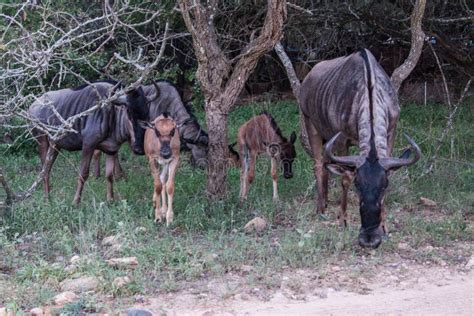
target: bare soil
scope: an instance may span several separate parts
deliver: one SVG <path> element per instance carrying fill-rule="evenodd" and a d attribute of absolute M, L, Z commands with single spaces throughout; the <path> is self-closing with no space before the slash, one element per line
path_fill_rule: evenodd
<path fill-rule="evenodd" d="M 333 266 L 331 275 L 337 275 L 328 279 L 308 270 L 289 271 L 280 277 L 283 281 L 278 289 L 268 291 L 263 288 L 252 288 L 247 285 L 242 275 L 226 276 L 226 279 L 209 281 L 205 288 L 190 288 L 182 292 L 166 294 L 149 299 L 133 307 L 147 310 L 156 315 L 164 314 L 169 315 L 316 315 L 403 315 L 411 314 L 422 315 L 474 315 L 474 276 L 473 261 L 472 257 L 469 264 L 461 266 L 428 266 L 406 262 L 391 263 L 382 265 L 368 278 L 364 273 L 354 275 L 345 267 Z"/>

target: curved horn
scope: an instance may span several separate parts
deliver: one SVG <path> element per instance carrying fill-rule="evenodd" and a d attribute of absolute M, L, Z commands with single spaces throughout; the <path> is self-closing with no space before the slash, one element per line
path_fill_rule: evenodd
<path fill-rule="evenodd" d="M 332 153 L 332 149 L 335 142 L 342 132 L 339 132 L 334 136 L 326 143 L 324 151 L 324 155 L 328 158 L 331 163 L 335 163 L 343 165 L 350 166 L 358 168 L 359 167 L 363 164 L 365 159 L 363 157 L 359 156 L 336 156 Z"/>
<path fill-rule="evenodd" d="M 404 136 L 408 141 L 413 149 L 414 149 L 415 153 L 414 157 L 410 158 L 409 158 L 409 154 L 407 158 L 403 158 L 403 154 L 401 158 L 392 158 L 394 157 L 384 158 L 380 159 L 380 163 L 385 170 L 396 169 L 404 166 L 408 166 L 415 163 L 420 159 L 421 155 L 421 151 L 419 147 L 416 143 L 408 134 L 404 133 Z M 409 150 L 408 154 L 412 153 Z"/>

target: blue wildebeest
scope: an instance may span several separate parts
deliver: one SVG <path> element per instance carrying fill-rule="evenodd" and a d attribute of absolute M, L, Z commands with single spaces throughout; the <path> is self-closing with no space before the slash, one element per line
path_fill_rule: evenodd
<path fill-rule="evenodd" d="M 338 216 L 341 225 L 347 225 L 346 211 L 347 203 L 347 192 L 353 178 L 358 193 L 360 204 L 361 225 L 359 240 L 360 246 L 376 248 L 380 245 L 385 229 L 384 197 L 390 171 L 415 163 L 421 157 L 420 149 L 414 141 L 406 135 L 407 139 L 415 153 L 410 159 L 411 149 L 407 149 L 400 158 L 391 158 L 395 136 L 395 132 L 400 110 L 397 96 L 387 75 L 369 51 L 365 49 L 347 56 L 320 62 L 311 70 L 302 83 L 300 95 L 300 107 L 303 114 L 315 165 L 315 174 L 318 183 L 317 202 L 317 212 L 324 213 L 326 208 L 328 188 L 328 174 L 324 167 L 333 173 L 342 175 L 342 187 L 341 210 Z M 360 151 L 358 155 L 347 156 L 350 145 L 357 145 Z M 340 151 L 341 156 L 334 156 L 333 147 Z M 326 142 L 324 153 L 322 148 Z"/>
<path fill-rule="evenodd" d="M 196 166 L 203 167 L 207 164 L 207 154 L 208 136 L 206 132 L 202 129 L 192 111 L 190 106 L 183 102 L 182 98 L 177 88 L 170 82 L 166 80 L 157 80 L 154 84 L 141 86 L 145 95 L 150 101 L 148 104 L 149 112 L 148 121 L 151 122 L 164 112 L 169 113 L 176 122 L 179 132 L 181 140 L 181 150 L 191 150 L 191 163 Z M 99 161 L 101 152 L 97 151 L 94 155 L 94 163 L 95 175 L 99 176 L 100 172 Z M 116 157 L 116 175 L 121 173 L 121 167 Z"/>
<path fill-rule="evenodd" d="M 49 174 L 60 149 L 71 151 L 82 151 L 77 188 L 73 202 L 77 205 L 80 201 L 84 183 L 88 179 L 90 163 L 95 148 L 106 153 L 107 199 L 113 199 L 113 173 L 115 160 L 114 156 L 124 142 L 129 141 L 133 150 L 136 154 L 143 155 L 144 130 L 139 126 L 139 120 L 148 120 L 148 113 L 147 100 L 142 88 L 140 87 L 128 92 L 123 96 L 114 101 L 114 105 L 102 107 L 85 116 L 78 119 L 74 122 L 72 127 L 77 133 L 71 132 L 61 139 L 51 145 L 47 135 L 36 129 L 32 131 L 39 144 L 39 152 L 43 165 L 50 145 L 54 146 L 54 151 L 51 163 L 44 176 L 45 192 L 49 196 Z M 104 81 L 84 85 L 71 89 L 64 89 L 48 92 L 39 97 L 29 108 L 29 114 L 34 118 L 45 124 L 56 126 L 61 125 L 61 120 L 55 113 L 59 114 L 64 120 L 88 110 L 99 102 L 108 98 L 119 85 L 115 82 Z M 151 95 L 150 100 L 156 97 Z"/>
<path fill-rule="evenodd" d="M 257 156 L 264 153 L 271 157 L 271 173 L 273 181 L 273 200 L 278 201 L 277 178 L 277 165 L 281 164 L 284 178 L 288 179 L 293 177 L 292 165 L 296 155 L 294 144 L 296 140 L 296 132 L 291 133 L 290 140 L 283 136 L 273 117 L 265 111 L 261 114 L 253 117 L 242 125 L 239 129 L 237 135 L 237 142 L 239 147 L 241 159 L 240 198 L 241 202 L 246 199 L 249 187 L 253 180 L 255 175 L 255 168 Z"/>

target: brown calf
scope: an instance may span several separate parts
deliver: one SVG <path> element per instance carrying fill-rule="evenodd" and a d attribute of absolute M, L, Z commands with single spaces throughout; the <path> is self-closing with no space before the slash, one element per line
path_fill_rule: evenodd
<path fill-rule="evenodd" d="M 152 123 L 147 122 L 142 126 L 146 128 L 144 146 L 145 155 L 147 156 L 154 180 L 153 204 L 155 209 L 155 221 L 162 222 L 165 215 L 167 227 L 173 220 L 173 210 L 172 206 L 174 190 L 174 179 L 179 160 L 180 150 L 180 139 L 178 130 L 175 122 L 166 112 L 155 119 Z M 164 166 L 160 174 L 160 165 Z"/>
<path fill-rule="evenodd" d="M 241 161 L 240 200 L 241 202 L 246 199 L 250 183 L 253 181 L 255 174 L 255 165 L 257 156 L 263 153 L 267 153 L 270 157 L 271 161 L 271 173 L 273 181 L 273 200 L 278 202 L 277 179 L 277 164 L 281 163 L 283 175 L 287 179 L 293 177 L 292 168 L 292 164 L 296 156 L 294 144 L 296 139 L 296 132 L 291 133 L 290 142 L 283 136 L 274 119 L 270 114 L 263 112 L 263 113 L 250 119 L 242 125 L 239 129 L 237 137 L 237 142 L 239 146 Z"/>

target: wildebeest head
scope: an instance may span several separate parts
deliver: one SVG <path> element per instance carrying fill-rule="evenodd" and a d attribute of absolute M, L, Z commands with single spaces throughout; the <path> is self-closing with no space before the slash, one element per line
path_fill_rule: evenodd
<path fill-rule="evenodd" d="M 340 175 L 347 173 L 354 178 L 354 182 L 359 198 L 361 221 L 361 227 L 359 237 L 359 244 L 364 247 L 378 248 L 382 240 L 383 232 L 381 225 L 381 215 L 386 189 L 389 183 L 388 179 L 389 173 L 403 166 L 407 166 L 415 163 L 421 156 L 421 152 L 418 146 L 406 133 L 405 136 L 412 147 L 408 149 L 398 158 L 378 158 L 374 143 L 372 141 L 370 153 L 367 157 L 361 156 L 334 156 L 332 152 L 332 148 L 336 140 L 341 133 L 337 133 L 326 145 L 325 150 L 325 155 L 330 162 L 325 167 L 333 173 Z M 414 157 L 410 158 L 411 152 L 412 148 L 415 153 Z"/>
<path fill-rule="evenodd" d="M 131 133 L 132 137 L 132 149 L 135 154 L 142 155 L 144 154 L 144 136 L 145 130 L 140 126 L 139 122 L 148 120 L 149 110 L 147 103 L 147 99 L 145 96 L 142 88 L 138 87 L 127 92 L 125 96 L 118 98 L 115 104 L 120 105 L 124 105 L 126 108 L 127 114 L 131 124 L 132 129 Z"/>
<path fill-rule="evenodd" d="M 152 123 L 146 122 L 142 122 L 143 127 L 146 128 L 153 129 L 155 134 L 158 139 L 160 146 L 160 156 L 165 160 L 169 159 L 172 155 L 172 151 L 170 143 L 174 136 L 177 131 L 177 127 L 175 122 L 168 113 L 165 112 L 156 118 Z"/>

